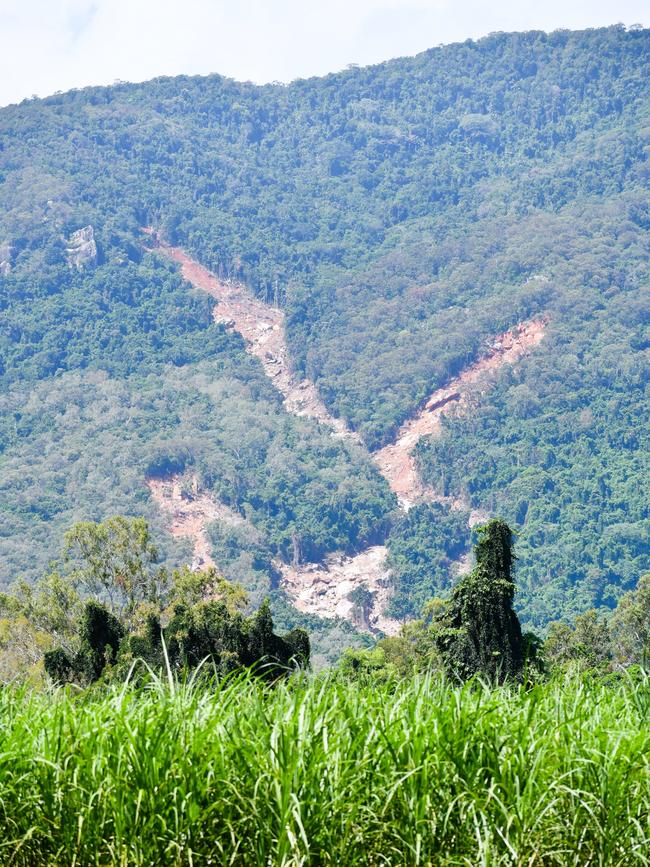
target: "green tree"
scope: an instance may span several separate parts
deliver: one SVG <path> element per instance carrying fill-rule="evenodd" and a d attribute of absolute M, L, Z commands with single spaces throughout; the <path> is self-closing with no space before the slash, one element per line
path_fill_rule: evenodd
<path fill-rule="evenodd" d="M 246 592 L 238 585 L 232 583 L 222 576 L 215 567 L 210 567 L 197 571 L 193 571 L 186 565 L 172 572 L 170 589 L 167 594 L 171 606 L 181 604 L 191 607 L 202 601 L 210 600 L 218 600 L 224 603 L 230 614 L 243 610 L 248 604 L 248 598 Z"/>
<path fill-rule="evenodd" d="M 125 629 L 115 616 L 103 605 L 93 600 L 89 600 L 85 605 L 80 632 L 81 638 L 81 646 L 78 655 L 78 665 L 87 680 L 92 683 L 100 677 L 106 665 L 116 661 L 119 651 L 121 642 L 125 635 Z"/>
<path fill-rule="evenodd" d="M 515 557 L 513 553 L 513 534 L 509 526 L 501 519 L 494 519 L 478 530 L 478 542 L 475 547 L 476 565 L 472 572 L 462 578 L 453 589 L 450 600 L 436 625 L 438 629 L 437 641 L 447 669 L 453 675 L 465 679 L 479 673 L 499 682 L 520 675 L 524 662 L 524 643 L 518 618 L 513 608 L 515 585 L 512 576 L 512 568 Z"/>
<path fill-rule="evenodd" d="M 596 609 L 591 609 L 583 614 L 576 616 L 573 627 L 561 621 L 552 623 L 549 629 L 549 633 L 544 645 L 544 656 L 551 668 L 561 668 L 573 664 L 583 669 L 596 670 L 608 670 L 612 657 L 611 638 L 607 622 Z"/>
<path fill-rule="evenodd" d="M 55 683 L 62 683 L 73 679 L 83 683 L 93 683 L 99 679 L 107 664 L 114 663 L 117 659 L 121 643 L 125 635 L 125 629 L 113 614 L 103 605 L 94 600 L 90 600 L 85 603 L 80 626 L 80 646 L 78 651 L 73 657 L 61 647 L 45 653 L 44 664 L 46 672 Z"/>
<path fill-rule="evenodd" d="M 59 647 L 44 654 L 44 667 L 46 672 L 54 684 L 58 685 L 62 685 L 71 681 L 74 679 L 76 672 L 73 659 L 70 656 L 63 648 Z"/>
<path fill-rule="evenodd" d="M 548 635 L 544 644 L 544 656 L 548 663 L 552 668 L 561 667 L 567 665 L 574 659 L 573 636 L 573 630 L 569 624 L 563 621 L 555 621 L 550 624 Z"/>
<path fill-rule="evenodd" d="M 650 572 L 640 577 L 636 588 L 622 596 L 612 616 L 610 624 L 613 651 L 618 662 L 624 665 L 637 664 L 646 667 L 650 667 Z"/>
<path fill-rule="evenodd" d="M 66 654 L 74 654 L 78 648 L 79 640 L 78 626 L 83 603 L 76 589 L 65 576 L 55 570 L 33 585 L 21 579 L 15 583 L 8 592 L 0 593 L 0 684 L 17 678 L 39 681 L 42 675 L 43 652 L 58 644 Z"/>
<path fill-rule="evenodd" d="M 151 539 L 147 521 L 143 518 L 132 518 L 116 516 L 99 523 L 91 522 L 78 522 L 65 535 L 64 557 L 73 567 L 68 579 L 86 595 L 105 600 L 111 612 L 120 619 L 130 619 L 140 603 L 147 602 L 155 603 L 160 601 L 165 581 L 164 573 L 154 568 L 157 558 L 157 551 Z"/>
<path fill-rule="evenodd" d="M 7 593 L 0 593 L 0 613 L 11 619 L 23 617 L 39 632 L 49 635 L 53 641 L 60 644 L 69 650 L 76 649 L 78 634 L 78 621 L 81 614 L 83 603 L 79 594 L 68 577 L 55 569 L 35 584 L 22 580 L 15 582 Z"/>

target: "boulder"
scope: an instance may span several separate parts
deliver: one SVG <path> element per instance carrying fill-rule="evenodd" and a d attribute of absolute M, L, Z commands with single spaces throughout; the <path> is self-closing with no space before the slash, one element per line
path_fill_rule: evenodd
<path fill-rule="evenodd" d="M 12 245 L 7 241 L 0 243 L 0 275 L 7 276 L 11 271 L 11 267 Z"/>
<path fill-rule="evenodd" d="M 93 227 L 89 225 L 74 232 L 67 241 L 66 251 L 67 261 L 70 268 L 74 267 L 81 271 L 87 265 L 96 263 L 97 257 L 97 249 L 94 237 L 94 232 Z"/>

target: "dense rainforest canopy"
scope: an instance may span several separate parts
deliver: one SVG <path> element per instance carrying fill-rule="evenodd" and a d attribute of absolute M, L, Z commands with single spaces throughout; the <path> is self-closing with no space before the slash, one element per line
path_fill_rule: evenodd
<path fill-rule="evenodd" d="M 516 605 L 523 622 L 539 626 L 597 605 L 612 605 L 648 567 L 650 529 L 648 176 L 650 31 L 620 26 L 583 32 L 501 34 L 323 78 L 259 87 L 214 76 L 89 88 L 0 110 L 0 581 L 39 573 L 55 552 L 63 529 L 77 519 L 142 513 L 161 526 L 142 480 L 157 469 L 191 467 L 209 489 L 255 524 L 260 537 L 250 542 L 215 526 L 212 539 L 237 579 L 260 594 L 273 587 L 272 556 L 289 557 L 292 535 L 298 533 L 310 558 L 338 549 L 352 550 L 386 533 L 397 578 L 396 613 L 415 616 L 424 600 L 451 582 L 450 558 L 468 547 L 467 533 L 443 507 L 426 507 L 396 522 L 393 495 L 361 449 L 334 441 L 314 423 L 290 417 L 239 339 L 211 321 L 209 303 L 191 292 L 175 270 L 143 250 L 141 226 L 151 225 L 221 275 L 243 281 L 256 293 L 285 307 L 294 366 L 314 379 L 328 407 L 360 432 L 369 448 L 382 444 L 430 393 L 482 352 L 487 340 L 526 317 L 547 316 L 547 334 L 533 356 L 500 372 L 495 390 L 478 396 L 470 414 L 447 421 L 441 438 L 422 444 L 417 456 L 422 474 L 435 488 L 516 524 L 522 561 Z M 77 257 L 74 233 L 92 225 L 95 248 Z M 163 554 L 176 563 L 189 552 L 171 541 Z M 434 569 L 422 565 L 425 550 L 432 551 Z"/>

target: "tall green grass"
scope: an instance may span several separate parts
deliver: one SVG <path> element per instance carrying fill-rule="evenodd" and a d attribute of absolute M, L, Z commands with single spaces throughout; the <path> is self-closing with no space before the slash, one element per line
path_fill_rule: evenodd
<path fill-rule="evenodd" d="M 235 680 L 218 692 L 201 686 L 154 682 L 149 688 L 117 690 L 97 696 L 73 696 L 61 691 L 46 695 L 8 687 L 0 692 L 0 863 L 10 865 L 372 865 L 530 865 L 650 865 L 650 683 L 604 685 L 577 679 L 537 686 L 529 691 L 470 684 L 461 689 L 424 676 L 393 686 L 361 686 L 324 679 L 307 679 L 267 689 L 247 679 Z"/>

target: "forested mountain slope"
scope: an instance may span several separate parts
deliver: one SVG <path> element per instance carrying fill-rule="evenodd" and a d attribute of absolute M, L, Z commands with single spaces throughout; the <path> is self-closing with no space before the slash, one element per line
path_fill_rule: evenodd
<path fill-rule="evenodd" d="M 312 422 L 291 419 L 238 338 L 211 322 L 207 300 L 195 297 L 173 269 L 145 252 L 140 227 L 150 225 L 223 277 L 235 279 L 286 310 L 288 340 L 296 370 L 315 382 L 325 403 L 375 448 L 384 444 L 430 394 L 480 355 L 487 341 L 524 318 L 547 317 L 547 335 L 532 359 L 502 371 L 496 390 L 478 396 L 471 416 L 455 418 L 442 438 L 419 450 L 420 469 L 427 482 L 488 512 L 499 511 L 520 525 L 522 615 L 537 625 L 596 603 L 609 604 L 647 568 L 650 543 L 648 192 L 650 31 L 613 28 L 582 32 L 502 34 L 324 78 L 258 87 L 213 76 L 91 88 L 0 110 L 0 368 L 3 408 L 0 435 L 2 580 L 41 568 L 54 551 L 61 527 L 75 517 L 150 510 L 143 479 L 149 471 L 197 466 L 206 485 L 254 519 L 269 553 L 288 557 L 295 532 L 311 556 L 371 542 L 390 526 L 395 502 L 380 476 L 358 448 L 334 441 Z M 443 546 L 453 519 L 437 507 L 421 506 L 394 523 L 390 540 L 399 577 L 395 613 L 409 615 L 450 577 L 425 566 L 423 550 Z M 92 242 L 74 235 L 92 225 Z"/>

